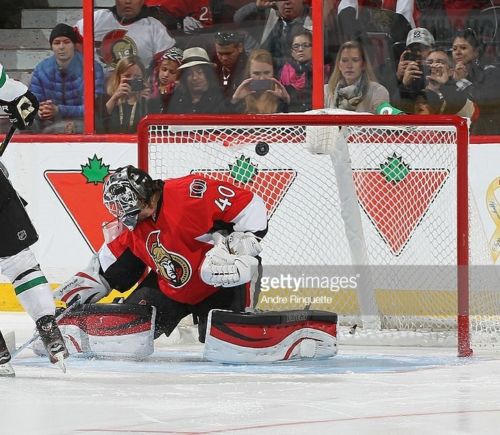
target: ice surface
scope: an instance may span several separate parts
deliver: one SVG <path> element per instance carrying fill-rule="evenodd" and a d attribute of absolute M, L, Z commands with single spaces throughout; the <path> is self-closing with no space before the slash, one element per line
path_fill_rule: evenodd
<path fill-rule="evenodd" d="M 330 360 L 256 365 L 224 365 L 202 361 L 200 345 L 172 345 L 161 339 L 156 342 L 157 351 L 144 361 L 84 359 L 73 357 L 67 360 L 67 374 L 63 373 L 45 359 L 34 356 L 31 350 L 26 350 L 13 361 L 16 378 L 0 379 L 0 435 L 102 434 L 357 434 L 500 434 L 500 355 L 477 354 L 473 359 L 458 359 L 452 349 L 350 347 L 340 346 L 338 356 Z M 0 328 L 5 332 L 15 329 L 17 345 L 22 344 L 32 333 L 34 323 L 23 313 L 0 313 Z"/>

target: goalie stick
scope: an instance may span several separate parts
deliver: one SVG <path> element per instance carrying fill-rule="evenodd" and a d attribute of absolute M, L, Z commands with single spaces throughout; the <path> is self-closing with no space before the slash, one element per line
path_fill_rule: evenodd
<path fill-rule="evenodd" d="M 14 350 L 11 354 L 11 358 L 13 359 L 24 350 L 37 340 L 39 336 L 39 332 L 35 328 L 35 331 L 31 338 L 29 339 L 23 344 L 18 348 Z M 57 323 L 70 312 L 78 306 L 80 305 L 80 300 L 78 296 L 69 304 L 65 310 L 60 313 L 55 318 L 56 323 Z M 65 374 L 66 368 L 63 360 L 59 360 L 57 364 Z"/>
<path fill-rule="evenodd" d="M 0 157 L 3 155 L 14 133 L 15 133 L 16 127 L 14 124 L 12 124 L 7 134 L 2 142 L 2 143 L 0 146 Z"/>

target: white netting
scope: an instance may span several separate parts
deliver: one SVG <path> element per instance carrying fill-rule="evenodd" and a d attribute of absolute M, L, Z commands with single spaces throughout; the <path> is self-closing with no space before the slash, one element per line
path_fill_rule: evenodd
<path fill-rule="evenodd" d="M 248 188 L 266 200 L 270 217 L 268 233 L 263 242 L 264 277 L 268 277 L 258 305 L 264 309 L 291 309 L 305 306 L 337 312 L 344 325 L 362 324 L 364 318 L 377 318 L 376 331 L 369 331 L 365 321 L 364 334 L 356 334 L 353 339 L 358 342 L 366 334 L 374 344 L 385 336 L 404 337 L 399 344 L 453 344 L 456 336 L 457 294 L 456 266 L 457 262 L 457 136 L 454 126 L 397 127 L 393 126 L 357 127 L 256 126 L 171 128 L 160 124 L 149 126 L 148 169 L 154 178 L 170 178 L 198 172 Z M 494 342 L 500 326 L 500 294 L 493 278 L 483 277 L 483 269 L 471 270 L 470 304 L 473 339 L 478 344 Z M 486 240 L 474 201 L 469 201 L 471 225 L 471 264 L 491 265 Z M 276 281 L 272 286 L 271 277 L 292 277 L 287 281 Z M 411 342 L 407 331 L 413 331 Z M 341 281 L 342 276 L 353 280 Z"/>

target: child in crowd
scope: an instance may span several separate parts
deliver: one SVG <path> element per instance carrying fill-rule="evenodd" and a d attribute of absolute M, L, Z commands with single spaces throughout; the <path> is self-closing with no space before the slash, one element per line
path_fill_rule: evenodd
<path fill-rule="evenodd" d="M 170 49 L 166 50 L 154 68 L 152 78 L 152 98 L 150 101 L 150 110 L 156 113 L 163 113 L 165 112 L 171 97 L 175 89 L 179 82 L 180 72 L 179 68 L 182 62 L 183 51 L 179 48 L 173 47 Z"/>
<path fill-rule="evenodd" d="M 312 71 L 311 67 L 312 51 L 312 33 L 307 30 L 302 30 L 293 36 L 291 48 L 291 59 L 285 63 L 280 73 L 280 81 L 285 87 L 289 94 L 291 99 L 289 107 L 289 112 L 303 112 L 312 109 Z"/>

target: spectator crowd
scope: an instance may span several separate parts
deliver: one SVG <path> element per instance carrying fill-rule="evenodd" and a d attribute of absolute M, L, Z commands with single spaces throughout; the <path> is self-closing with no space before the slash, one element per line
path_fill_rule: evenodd
<path fill-rule="evenodd" d="M 312 107 L 313 33 L 311 13 L 315 3 L 309 0 L 200 0 L 196 1 L 116 0 L 114 8 L 95 10 L 94 19 L 96 129 L 98 133 L 135 133 L 140 118 L 149 113 L 240 113 L 259 114 L 309 111 Z M 475 0 L 448 1 L 378 0 L 324 0 L 324 107 L 377 114 L 388 105 L 406 114 L 455 114 L 470 118 L 472 134 L 492 135 L 500 133 L 500 73 L 497 66 L 500 60 L 497 12 L 500 20 L 500 7 L 489 1 Z M 53 55 L 37 65 L 32 75 L 30 90 L 39 98 L 40 106 L 33 132 L 80 133 L 83 127 L 83 65 L 81 51 L 83 24 L 81 20 L 73 25 L 57 24 L 52 30 L 49 41 Z"/>

